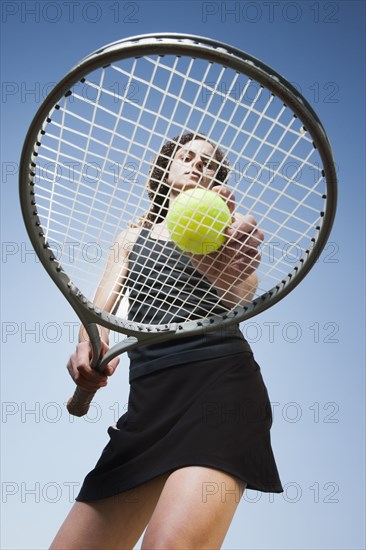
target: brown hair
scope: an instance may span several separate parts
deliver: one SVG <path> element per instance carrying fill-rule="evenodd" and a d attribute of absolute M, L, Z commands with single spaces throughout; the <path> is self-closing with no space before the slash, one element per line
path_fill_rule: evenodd
<path fill-rule="evenodd" d="M 203 140 L 211 144 L 215 148 L 214 157 L 219 163 L 219 168 L 215 176 L 216 183 L 225 183 L 229 173 L 229 167 L 228 163 L 224 158 L 224 152 L 202 134 L 184 133 L 183 135 L 175 137 L 163 145 L 151 169 L 147 186 L 148 195 L 151 202 L 151 206 L 148 212 L 140 219 L 138 224 L 149 227 L 154 223 L 158 223 L 163 221 L 167 214 L 169 203 L 169 187 L 165 182 L 169 172 L 171 162 L 179 147 L 195 139 Z"/>

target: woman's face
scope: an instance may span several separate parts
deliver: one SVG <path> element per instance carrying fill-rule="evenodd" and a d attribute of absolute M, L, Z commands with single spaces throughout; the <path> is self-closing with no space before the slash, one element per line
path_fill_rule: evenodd
<path fill-rule="evenodd" d="M 214 150 L 212 145 L 200 139 L 195 139 L 181 146 L 176 152 L 171 163 L 167 180 L 166 181 L 170 187 L 172 192 L 178 193 L 184 190 L 196 187 L 210 188 L 214 183 L 214 178 L 218 168 L 218 163 L 212 157 Z"/>

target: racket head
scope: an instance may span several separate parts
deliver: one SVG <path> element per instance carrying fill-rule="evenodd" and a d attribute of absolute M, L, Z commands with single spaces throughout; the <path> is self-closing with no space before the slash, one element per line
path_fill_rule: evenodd
<path fill-rule="evenodd" d="M 51 92 L 39 109 L 31 124 L 25 140 L 20 163 L 20 197 L 23 216 L 32 243 L 43 265 L 85 324 L 97 323 L 132 336 L 155 335 L 186 334 L 244 320 L 263 311 L 287 295 L 307 274 L 318 258 L 328 238 L 333 223 L 336 207 L 336 173 L 330 144 L 322 124 L 311 106 L 291 84 L 265 64 L 240 50 L 213 40 L 191 35 L 175 34 L 142 35 L 112 43 L 88 56 L 69 72 Z M 142 180 L 149 176 L 147 166 L 166 140 L 186 130 L 206 135 L 209 141 L 229 151 L 234 160 L 235 194 L 239 196 L 243 214 L 250 210 L 258 219 L 259 226 L 265 222 L 264 232 L 273 237 L 280 235 L 276 228 L 284 227 L 287 214 L 283 207 L 271 209 L 269 200 L 257 200 L 266 184 L 261 179 L 261 175 L 253 177 L 239 166 L 240 154 L 263 174 L 262 166 L 279 148 L 281 157 L 294 162 L 299 157 L 299 165 L 312 181 L 305 184 L 306 177 L 297 181 L 296 165 L 291 175 L 281 176 L 281 185 L 276 189 L 273 201 L 286 193 L 286 185 L 297 184 L 295 195 L 287 200 L 296 201 L 301 212 L 307 194 L 316 191 L 316 207 L 309 205 L 318 212 L 309 223 L 306 234 L 307 246 L 302 241 L 298 245 L 299 257 L 286 263 L 282 258 L 274 258 L 281 268 L 262 285 L 253 300 L 242 305 L 236 304 L 217 315 L 214 309 L 204 317 L 165 323 L 135 321 L 104 310 L 92 304 L 92 290 L 84 287 L 69 272 L 66 252 L 62 251 L 59 259 L 59 243 L 53 243 L 45 223 L 52 218 L 53 213 L 38 212 L 44 190 L 39 193 L 40 161 L 53 125 L 60 128 L 62 115 L 67 117 L 75 98 L 94 90 L 102 89 L 101 97 L 113 84 L 116 73 L 106 84 L 100 84 L 101 75 L 115 64 L 124 78 L 120 89 L 109 97 L 104 109 L 107 114 L 116 98 L 118 106 L 114 111 L 113 125 L 118 118 L 130 120 L 115 131 L 117 142 L 124 134 L 128 141 L 134 134 L 128 127 L 141 121 L 141 110 L 132 120 L 130 114 L 133 109 L 133 85 L 135 77 L 142 95 L 138 99 L 139 106 L 148 104 L 147 115 L 151 114 L 153 103 L 147 104 L 153 79 L 144 77 L 137 65 L 148 58 L 149 73 L 161 71 L 166 73 L 165 82 L 184 76 L 184 70 L 190 71 L 188 80 L 194 91 L 188 90 L 184 98 L 172 87 L 172 100 L 187 109 L 192 95 L 199 100 L 198 114 L 207 113 L 199 128 L 193 128 L 191 120 L 171 124 L 168 119 L 174 111 L 174 106 L 157 122 L 165 121 L 164 130 L 156 131 L 158 146 L 145 137 L 143 160 L 138 169 L 138 177 Z M 286 156 L 286 149 L 293 147 L 296 140 L 316 150 L 316 161 L 310 163 L 303 158 L 308 154 Z M 249 137 L 262 124 L 262 149 L 271 144 L 272 151 L 257 158 L 255 147 Z M 49 161 L 65 166 L 66 151 L 61 162 L 57 148 L 63 140 L 65 124 L 54 139 L 56 143 Z M 271 123 L 273 135 L 287 128 L 286 135 L 295 136 L 292 141 L 275 143 L 265 135 Z M 272 111 L 271 96 L 278 112 L 280 103 L 284 103 L 285 122 L 276 122 L 276 111 Z M 129 211 L 131 219 L 144 213 L 149 201 L 146 196 L 135 211 Z M 232 136 L 238 130 L 249 143 L 243 151 Z M 127 146 L 115 147 L 124 151 L 124 165 L 139 156 L 137 150 L 130 157 L 125 154 Z M 95 99 L 86 97 L 83 106 L 91 105 L 90 113 L 83 112 L 82 117 L 91 117 Z M 272 228 L 268 232 L 266 218 L 268 209 L 280 217 L 271 220 Z M 242 98 L 247 83 L 253 86 L 254 97 Z M 75 146 L 81 149 L 81 140 L 71 145 L 73 153 L 69 153 L 69 162 L 75 161 Z M 87 165 L 93 157 L 80 155 L 76 161 Z M 282 246 L 291 242 L 288 231 L 280 237 Z M 103 255 L 116 239 L 116 232 L 103 247 Z M 238 82 L 238 98 L 232 98 L 230 87 Z M 220 74 L 224 74 L 221 88 L 211 82 Z M 240 126 L 239 117 L 247 117 L 249 129 Z M 94 141 L 101 141 L 103 129 L 97 128 Z M 51 181 L 48 202 L 58 181 Z M 224 130 L 224 121 L 231 118 L 230 131 Z M 127 203 L 131 196 L 126 193 L 118 204 Z M 138 193 L 145 193 L 145 183 L 139 182 Z M 265 172 L 271 184 L 275 179 L 272 167 L 272 173 Z M 196 74 L 191 67 L 190 60 L 198 63 Z M 260 90 L 265 90 L 268 97 L 259 100 Z M 127 217 L 120 220 L 119 232 L 127 222 Z M 207 103 L 216 113 L 216 119 L 208 112 Z M 72 196 L 68 190 L 62 200 L 70 201 Z M 222 141 L 220 136 L 231 133 L 231 138 Z M 303 217 L 297 216 L 296 224 L 301 225 Z M 91 75 L 97 75 L 98 85 L 91 79 Z M 131 108 L 125 116 L 123 105 Z M 87 243 L 93 237 L 93 233 L 87 236 Z M 75 92 L 81 84 L 82 93 Z M 69 203 L 60 209 L 66 208 L 70 212 Z M 108 210 L 101 215 L 108 218 Z M 199 83 L 199 77 L 207 78 Z M 276 268 L 268 266 L 272 273 Z M 96 277 L 100 278 L 102 267 Z M 248 121 L 253 114 L 253 123 Z"/>

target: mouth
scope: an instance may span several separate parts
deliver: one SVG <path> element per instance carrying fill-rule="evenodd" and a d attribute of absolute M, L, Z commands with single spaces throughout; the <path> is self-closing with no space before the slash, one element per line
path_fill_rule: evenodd
<path fill-rule="evenodd" d="M 202 176 L 200 173 L 196 172 L 187 172 L 189 179 L 196 181 L 196 182 L 200 180 Z"/>

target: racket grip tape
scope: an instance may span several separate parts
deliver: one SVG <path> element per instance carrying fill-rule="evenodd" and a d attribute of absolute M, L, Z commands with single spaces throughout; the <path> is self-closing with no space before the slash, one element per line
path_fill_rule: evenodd
<path fill-rule="evenodd" d="M 87 414 L 90 406 L 91 401 L 92 401 L 96 391 L 85 390 L 83 387 L 77 386 L 73 395 L 67 402 L 67 409 L 69 413 L 74 416 L 81 417 Z"/>

